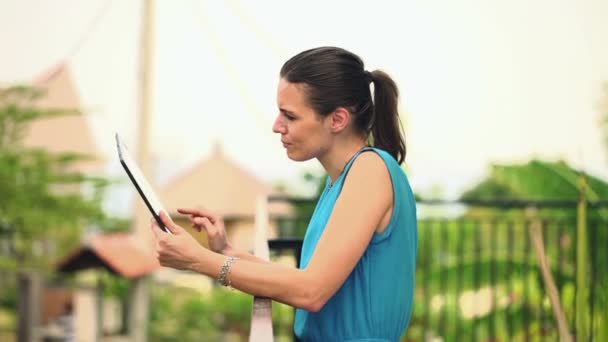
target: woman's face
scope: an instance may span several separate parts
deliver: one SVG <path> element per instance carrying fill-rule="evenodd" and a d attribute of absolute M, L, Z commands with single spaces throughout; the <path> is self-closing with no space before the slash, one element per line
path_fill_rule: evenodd
<path fill-rule="evenodd" d="M 282 78 L 279 83 L 277 99 L 279 112 L 273 126 L 273 132 L 281 134 L 281 140 L 289 158 L 296 161 L 303 161 L 320 156 L 327 150 L 328 143 L 331 139 L 331 131 L 329 128 L 329 117 L 322 118 L 308 105 L 305 93 L 301 85 L 291 83 Z"/>

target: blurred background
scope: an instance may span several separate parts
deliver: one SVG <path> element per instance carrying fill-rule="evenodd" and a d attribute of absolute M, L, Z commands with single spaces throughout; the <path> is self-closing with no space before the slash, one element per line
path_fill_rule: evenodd
<path fill-rule="evenodd" d="M 149 217 L 125 175 L 116 153 L 114 134 L 119 133 L 157 190 L 166 209 L 179 221 L 176 207 L 201 205 L 224 214 L 230 239 L 241 249 L 254 250 L 256 227 L 263 227 L 269 241 L 271 259 L 296 266 L 301 240 L 325 175 L 317 161 L 290 162 L 271 126 L 277 114 L 276 91 L 280 67 L 290 57 L 305 49 L 326 45 L 340 46 L 362 56 L 368 70 L 383 69 L 395 79 L 401 91 L 400 113 L 408 149 L 404 166 L 418 199 L 420 240 L 415 311 L 403 341 L 553 341 L 557 340 L 608 341 L 608 279 L 606 274 L 608 254 L 608 2 L 600 0 L 566 1 L 382 1 L 370 2 L 324 1 L 291 2 L 168 0 L 115 1 L 105 0 L 74 1 L 0 0 L 0 317 L 0 340 L 155 341 L 248 340 L 251 332 L 252 297 L 222 289 L 204 276 L 162 269 L 150 254 Z M 273 302 L 273 340 L 292 341 L 293 309 Z M 205 237 L 193 233 L 204 246 Z"/>

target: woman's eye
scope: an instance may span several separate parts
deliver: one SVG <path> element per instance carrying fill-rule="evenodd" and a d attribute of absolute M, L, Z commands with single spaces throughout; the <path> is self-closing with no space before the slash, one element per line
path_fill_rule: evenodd
<path fill-rule="evenodd" d="M 284 112 L 283 114 L 287 120 L 292 121 L 296 118 L 295 117 L 291 115 Z"/>

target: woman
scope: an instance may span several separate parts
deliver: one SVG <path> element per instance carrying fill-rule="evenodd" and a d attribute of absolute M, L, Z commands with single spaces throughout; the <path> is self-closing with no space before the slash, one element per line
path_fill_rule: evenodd
<path fill-rule="evenodd" d="M 273 127 L 273 132 L 278 133 L 290 159 L 300 161 L 316 158 L 328 173 L 327 183 L 309 224 L 304 241 L 299 269 L 261 260 L 249 254 L 235 251 L 227 241 L 222 219 L 206 210 L 192 209 L 178 209 L 180 213 L 187 215 L 197 229 L 206 231 L 209 238 L 209 249 L 202 248 L 191 236 L 162 213 L 161 218 L 174 235 L 165 234 L 153 223 L 159 261 L 164 266 L 192 270 L 217 279 L 221 284 L 233 287 L 250 294 L 268 298 L 297 307 L 294 330 L 297 336 L 306 341 L 397 341 L 405 331 L 412 313 L 417 240 L 417 227 L 415 201 L 407 179 L 400 166 L 405 156 L 405 145 L 401 133 L 397 110 L 398 90 L 392 79 L 382 71 L 366 72 L 362 61 L 358 56 L 339 48 L 323 47 L 302 52 L 286 62 L 281 71 L 278 92 L 279 113 Z"/>

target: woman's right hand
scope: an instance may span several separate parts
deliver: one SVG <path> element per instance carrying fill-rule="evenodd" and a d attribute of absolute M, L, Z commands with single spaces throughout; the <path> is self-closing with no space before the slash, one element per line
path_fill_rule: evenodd
<path fill-rule="evenodd" d="M 206 231 L 208 239 L 209 249 L 220 254 L 229 254 L 232 248 L 227 239 L 223 218 L 219 215 L 205 209 L 197 208 L 199 209 L 191 208 L 179 208 L 178 212 L 184 215 L 188 215 L 194 229 L 200 232 L 204 229 Z"/>

